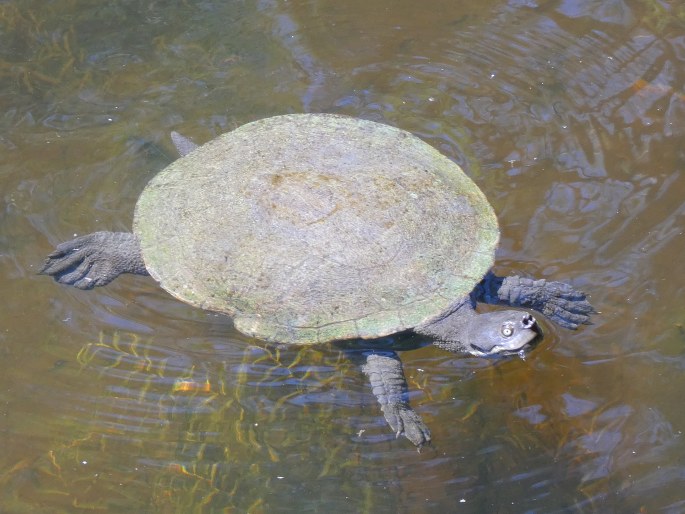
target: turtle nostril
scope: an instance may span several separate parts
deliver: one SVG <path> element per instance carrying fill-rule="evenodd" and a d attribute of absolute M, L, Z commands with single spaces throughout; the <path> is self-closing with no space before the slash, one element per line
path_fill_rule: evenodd
<path fill-rule="evenodd" d="M 529 328 L 533 327 L 536 323 L 536 322 L 535 318 L 531 315 L 527 313 L 523 316 L 522 320 L 522 324 L 524 328 Z"/>

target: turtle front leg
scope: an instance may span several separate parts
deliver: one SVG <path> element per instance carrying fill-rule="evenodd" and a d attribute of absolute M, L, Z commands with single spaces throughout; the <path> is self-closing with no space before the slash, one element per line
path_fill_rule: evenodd
<path fill-rule="evenodd" d="M 362 368 L 363 372 L 369 377 L 375 396 L 380 404 L 386 420 L 398 438 L 402 434 L 419 448 L 424 445 L 429 443 L 431 439 L 429 430 L 420 417 L 409 405 L 407 397 L 407 385 L 399 357 L 394 352 L 370 353 L 366 354 L 366 363 Z"/>
<path fill-rule="evenodd" d="M 144 275 L 148 275 L 142 257 L 138 240 L 134 234 L 119 232 L 96 232 L 59 244 L 56 248 L 47 258 L 39 273 L 52 276 L 59 283 L 72 285 L 80 289 L 91 289 L 97 286 L 106 285 L 122 273 L 130 273 Z"/>
<path fill-rule="evenodd" d="M 516 276 L 498 277 L 492 273 L 488 273 L 476 290 L 476 299 L 487 303 L 500 304 L 532 308 L 540 312 L 557 324 L 568 329 L 577 329 L 580 324 L 590 324 L 590 315 L 596 312 L 592 306 L 587 300 L 585 293 L 577 290 L 565 283 L 542 279 L 536 280 Z"/>

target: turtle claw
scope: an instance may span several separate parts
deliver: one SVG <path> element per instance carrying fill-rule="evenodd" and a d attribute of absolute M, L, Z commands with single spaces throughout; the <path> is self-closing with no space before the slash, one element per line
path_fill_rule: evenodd
<path fill-rule="evenodd" d="M 128 233 L 96 232 L 59 244 L 48 256 L 39 273 L 52 276 L 57 282 L 86 290 L 105 285 L 122 273 L 129 273 L 146 274 L 135 235 Z"/>
<path fill-rule="evenodd" d="M 73 285 L 80 289 L 89 289 L 95 286 L 94 285 L 94 281 L 88 279 L 88 273 L 94 265 L 88 257 L 84 258 L 79 264 L 77 259 L 74 259 L 73 253 L 70 260 L 75 264 L 65 268 L 62 274 L 58 275 L 52 274 L 58 282 L 62 284 Z M 88 287 L 91 283 L 92 286 Z"/>
<path fill-rule="evenodd" d="M 88 290 L 103 283 L 102 262 L 102 238 L 101 233 L 93 233 L 59 244 L 54 251 L 49 254 L 39 273 L 52 276 L 58 283 L 72 285 L 80 289 Z"/>
<path fill-rule="evenodd" d="M 388 404 L 381 407 L 385 418 L 392 430 L 394 431 L 397 438 L 403 436 L 410 440 L 413 444 L 419 448 L 430 443 L 431 440 L 430 431 L 421 418 L 408 404 Z"/>
<path fill-rule="evenodd" d="M 580 325 L 584 324 L 588 325 L 591 324 L 590 315 L 596 312 L 590 304 L 586 300 L 570 302 L 554 299 L 546 303 L 541 312 L 557 324 L 565 328 L 573 330 L 577 329 Z"/>
<path fill-rule="evenodd" d="M 591 324 L 590 315 L 596 312 L 592 305 L 587 301 L 585 293 L 575 289 L 567 284 L 559 282 L 547 282 L 543 285 L 545 294 L 540 296 L 546 297 L 539 309 L 544 315 L 557 324 L 565 328 L 574 330 L 583 324 Z"/>

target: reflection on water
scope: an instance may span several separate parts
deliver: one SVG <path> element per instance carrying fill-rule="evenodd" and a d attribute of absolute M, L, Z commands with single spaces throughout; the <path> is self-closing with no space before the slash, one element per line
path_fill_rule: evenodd
<path fill-rule="evenodd" d="M 680 512 L 685 509 L 681 393 L 685 385 L 683 259 L 685 92 L 685 10 L 678 3 L 649 0 L 518 0 L 395 2 L 262 1 L 257 3 L 218 2 L 54 1 L 0 1 L 0 283 L 5 301 L 0 312 L 0 503 L 7 512 L 321 512 Z M 242 123 L 269 115 L 303 111 L 337 112 L 386 122 L 412 131 L 464 166 L 492 202 L 503 226 L 497 270 L 570 281 L 589 292 L 600 313 L 594 325 L 573 333 L 545 325 L 546 340 L 526 359 L 494 363 L 446 355 L 434 347 L 402 352 L 414 405 L 432 429 L 435 445 L 420 454 L 389 432 L 356 364 L 336 347 L 280 348 L 263 346 L 236 333 L 228 320 L 178 304 L 148 279 L 126 276 L 104 289 L 87 293 L 62 287 L 33 274 L 54 243 L 97 229 L 129 230 L 135 199 L 150 177 L 173 158 L 167 135 L 176 129 L 201 142 Z"/>

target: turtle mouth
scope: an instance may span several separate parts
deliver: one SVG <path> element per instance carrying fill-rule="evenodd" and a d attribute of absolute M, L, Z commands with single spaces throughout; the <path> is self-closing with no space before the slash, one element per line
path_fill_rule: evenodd
<path fill-rule="evenodd" d="M 507 348 L 499 346 L 494 347 L 488 351 L 485 349 L 474 344 L 471 345 L 472 349 L 471 354 L 479 357 L 492 358 L 499 358 L 513 356 L 517 356 L 521 357 L 531 351 L 537 344 L 539 337 L 536 338 L 516 348 Z"/>

